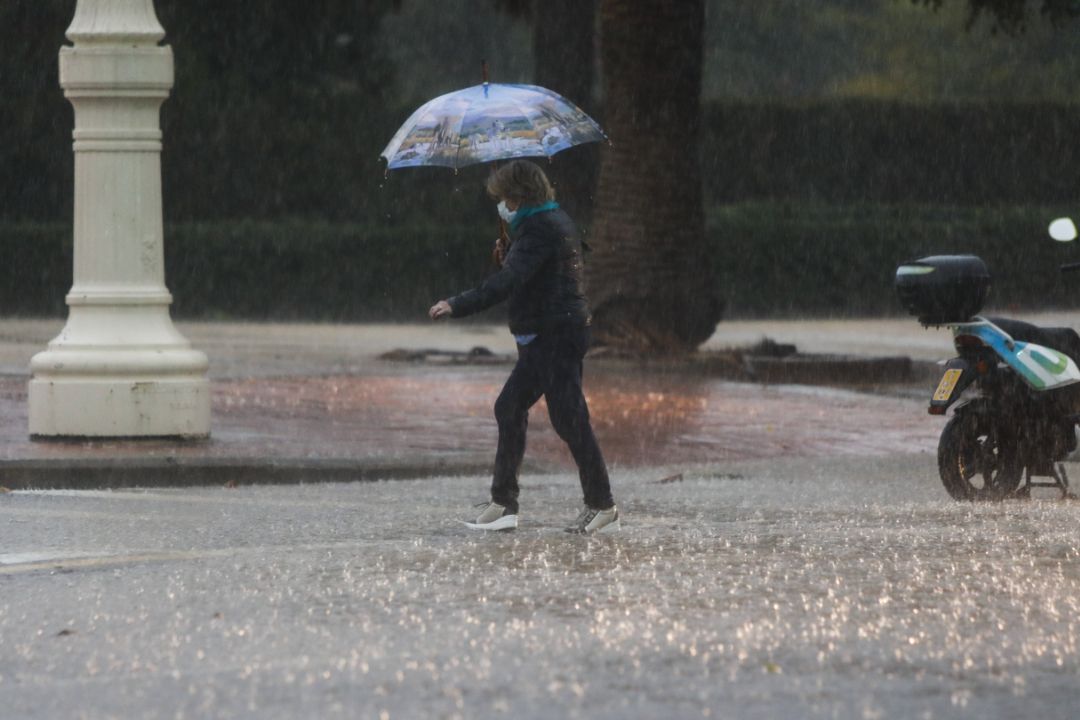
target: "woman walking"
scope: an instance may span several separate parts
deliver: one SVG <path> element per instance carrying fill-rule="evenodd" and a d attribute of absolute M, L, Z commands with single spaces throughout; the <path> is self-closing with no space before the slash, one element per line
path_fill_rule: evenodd
<path fill-rule="evenodd" d="M 494 406 L 499 434 L 490 500 L 469 527 L 482 530 L 508 530 L 518 527 L 519 473 L 525 450 L 529 409 L 543 396 L 546 400 L 552 427 L 568 446 L 577 465 L 584 497 L 584 507 L 567 531 L 586 534 L 619 528 L 619 514 L 612 496 L 606 465 L 592 429 L 582 386 L 583 358 L 589 343 L 590 317 L 583 287 L 583 244 L 572 220 L 554 201 L 554 193 L 544 171 L 532 162 L 516 160 L 500 168 L 487 179 L 488 194 L 499 201 L 499 213 L 510 226 L 510 247 L 496 246 L 496 257 L 502 267 L 476 288 L 435 304 L 428 313 L 433 320 L 466 317 L 508 299 L 509 327 L 517 342 L 518 360 Z"/>

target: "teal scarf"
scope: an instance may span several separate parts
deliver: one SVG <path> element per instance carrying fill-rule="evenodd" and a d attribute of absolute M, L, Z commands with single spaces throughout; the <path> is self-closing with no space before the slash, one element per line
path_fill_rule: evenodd
<path fill-rule="evenodd" d="M 539 206 L 522 207 L 517 210 L 511 222 L 510 227 L 511 231 L 515 231 L 525 219 L 533 215 L 553 210 L 559 208 L 558 202 L 553 201 L 549 201 Z"/>

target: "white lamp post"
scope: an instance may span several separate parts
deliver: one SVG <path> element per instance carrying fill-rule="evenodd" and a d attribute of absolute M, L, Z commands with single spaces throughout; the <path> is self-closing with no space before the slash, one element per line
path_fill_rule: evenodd
<path fill-rule="evenodd" d="M 63 331 L 31 363 L 32 376 L 29 389 L 29 428 L 32 436 L 117 437 L 160 436 L 208 436 L 210 407 L 206 354 L 195 350 L 174 327 L 169 314 L 171 296 L 164 284 L 160 157 L 161 137 L 159 110 L 174 83 L 172 49 L 158 45 L 165 33 L 155 14 L 152 0 L 79 0 L 67 36 L 75 45 L 60 48 L 60 83 L 75 111 L 74 283 L 66 299 L 70 312 Z"/>

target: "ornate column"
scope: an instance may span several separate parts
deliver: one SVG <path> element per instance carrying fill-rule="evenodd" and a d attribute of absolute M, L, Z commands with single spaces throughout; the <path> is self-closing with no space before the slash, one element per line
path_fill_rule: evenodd
<path fill-rule="evenodd" d="M 74 43 L 59 50 L 60 83 L 75 111 L 74 283 L 66 299 L 70 311 L 66 325 L 45 351 L 32 358 L 29 394 L 30 435 L 87 437 L 208 436 L 210 407 L 206 354 L 195 350 L 174 327 L 169 314 L 171 296 L 164 284 L 160 157 L 162 136 L 158 111 L 173 85 L 172 48 L 157 45 L 165 35 L 150 0 L 79 0 L 66 37 Z"/>

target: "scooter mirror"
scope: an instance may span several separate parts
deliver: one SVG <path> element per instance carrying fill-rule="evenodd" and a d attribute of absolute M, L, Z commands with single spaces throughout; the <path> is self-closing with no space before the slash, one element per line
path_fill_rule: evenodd
<path fill-rule="evenodd" d="M 1072 219 L 1065 217 L 1054 220 L 1049 227 L 1049 234 L 1055 240 L 1061 242 L 1069 242 L 1075 240 L 1078 236 L 1077 228 Z"/>

